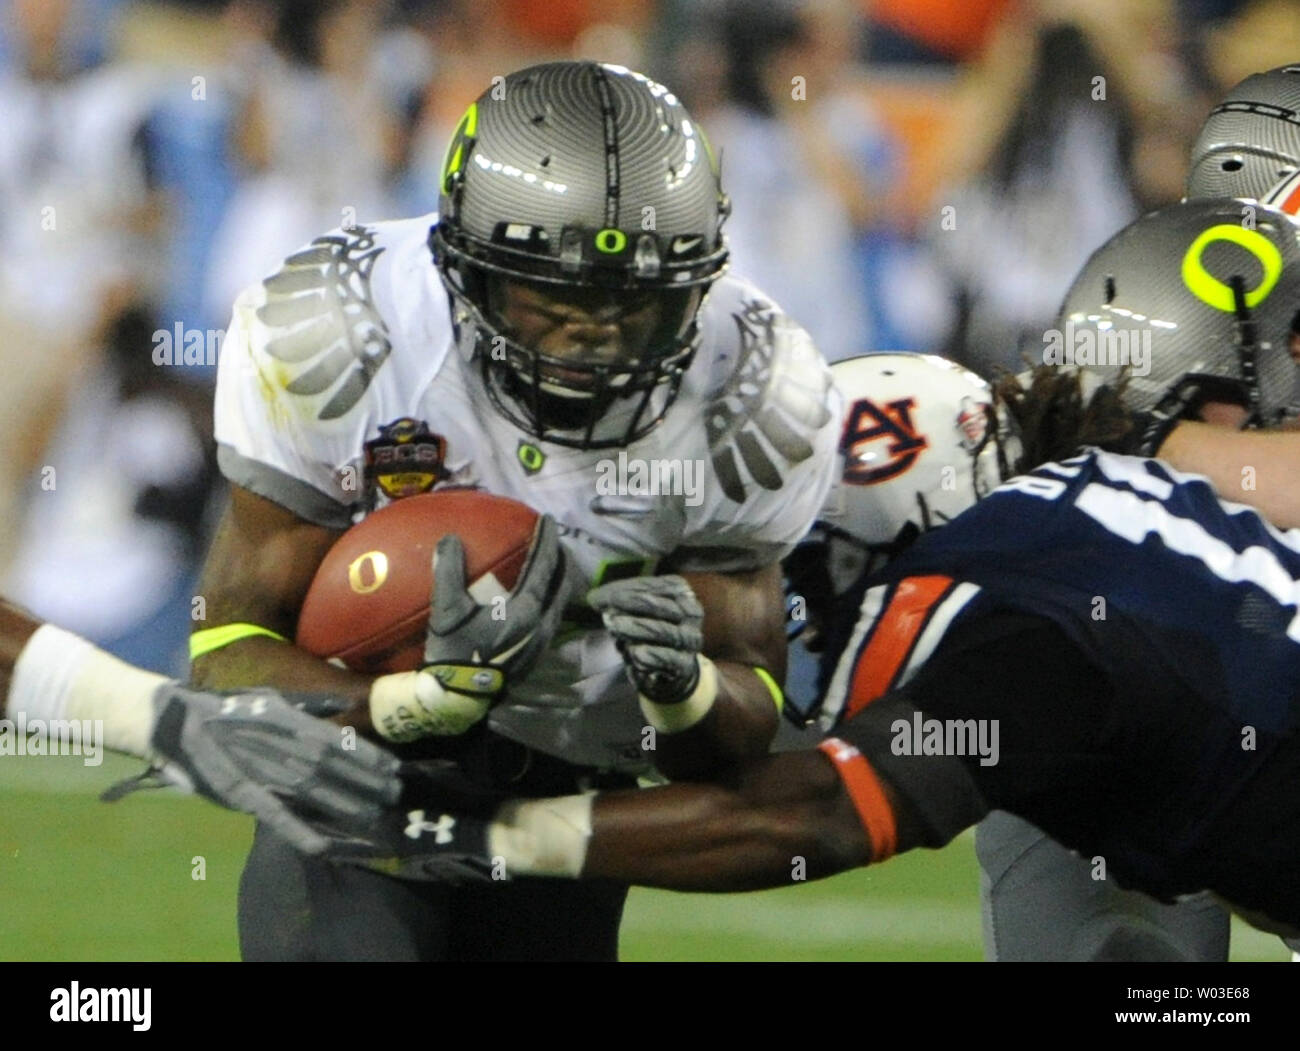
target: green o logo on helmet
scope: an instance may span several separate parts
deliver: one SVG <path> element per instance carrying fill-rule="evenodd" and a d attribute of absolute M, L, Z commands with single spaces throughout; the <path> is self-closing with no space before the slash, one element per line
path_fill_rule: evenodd
<path fill-rule="evenodd" d="M 599 231 L 595 236 L 595 246 L 600 252 L 608 254 L 616 254 L 622 252 L 627 246 L 627 236 L 622 230 L 615 228 L 606 228 Z"/>
<path fill-rule="evenodd" d="M 1184 255 L 1181 272 L 1184 283 L 1197 298 L 1214 308 L 1226 312 L 1233 312 L 1236 308 L 1232 287 L 1208 272 L 1201 261 L 1205 249 L 1212 243 L 1226 241 L 1236 244 L 1251 253 L 1259 262 L 1264 271 L 1260 284 L 1245 294 L 1246 307 L 1254 307 L 1268 296 L 1281 276 L 1283 261 L 1280 251 L 1270 240 L 1258 232 L 1228 222 L 1205 229 L 1193 242 Z"/>

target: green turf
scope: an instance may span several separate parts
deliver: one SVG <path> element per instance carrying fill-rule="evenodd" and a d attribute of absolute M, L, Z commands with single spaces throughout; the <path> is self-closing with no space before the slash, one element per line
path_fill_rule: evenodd
<path fill-rule="evenodd" d="M 0 960 L 225 960 L 237 958 L 234 906 L 238 875 L 251 838 L 251 821 L 198 800 L 161 792 L 140 792 L 110 806 L 97 801 L 97 792 L 141 767 L 114 758 L 89 771 L 78 759 L 0 758 Z M 876 870 L 861 870 L 827 881 L 750 895 L 707 896 L 636 890 L 628 901 L 621 950 L 627 960 L 977 960 L 981 956 L 976 867 L 969 835 L 942 851 L 910 854 Z M 1234 928 L 1233 955 L 1236 959 L 1287 959 L 1282 943 L 1239 924 Z M 196 857 L 204 858 L 205 880 L 194 880 Z"/>

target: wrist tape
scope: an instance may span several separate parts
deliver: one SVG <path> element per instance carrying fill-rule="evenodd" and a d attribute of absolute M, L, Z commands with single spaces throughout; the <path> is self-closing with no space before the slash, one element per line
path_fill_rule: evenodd
<path fill-rule="evenodd" d="M 495 699 L 492 693 L 469 694 L 445 688 L 433 668 L 417 671 L 390 674 L 377 678 L 371 686 L 369 705 L 371 721 L 376 732 L 389 741 L 402 743 L 428 736 L 452 736 L 463 734 L 485 716 Z"/>
<path fill-rule="evenodd" d="M 649 725 L 659 732 L 670 734 L 682 732 L 696 725 L 709 713 L 717 699 L 718 689 L 718 679 L 716 667 L 709 658 L 697 653 L 699 676 L 695 689 L 687 698 L 680 702 L 669 704 L 656 703 L 643 695 L 638 695 L 641 710 Z"/>

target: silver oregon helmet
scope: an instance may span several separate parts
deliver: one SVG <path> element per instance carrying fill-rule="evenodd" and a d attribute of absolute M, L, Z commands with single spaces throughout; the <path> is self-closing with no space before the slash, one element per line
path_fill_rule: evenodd
<path fill-rule="evenodd" d="M 704 293 L 726 268 L 727 250 L 720 229 L 728 209 L 712 154 L 701 130 L 669 89 L 623 67 L 589 62 L 560 62 L 523 69 L 504 78 L 469 107 L 453 135 L 442 173 L 439 221 L 430 233 L 430 245 L 451 301 L 461 352 L 478 363 L 491 400 L 500 413 L 537 439 L 583 448 L 622 446 L 644 435 L 661 421 L 674 399 L 698 341 L 696 318 Z M 625 333 L 616 347 L 557 356 L 526 345 L 503 311 L 505 297 L 521 288 L 541 300 L 570 305 Z M 630 311 L 642 318 L 636 340 L 628 340 L 622 320 Z"/>
<path fill-rule="evenodd" d="M 1186 190 L 1188 197 L 1242 197 L 1261 200 L 1272 187 L 1300 167 L 1300 63 L 1253 75 L 1236 85 L 1207 118 L 1193 148 Z"/>
<path fill-rule="evenodd" d="M 1300 230 L 1286 215 L 1256 203 L 1232 199 L 1203 199 L 1176 204 L 1146 215 L 1117 234 L 1090 257 L 1067 294 L 1055 328 L 1044 335 L 1043 362 L 1078 367 L 1103 382 L 1114 382 L 1125 368 L 1129 376 L 1125 403 L 1134 411 L 1166 410 L 1195 385 L 1189 412 L 1206 400 L 1234 402 L 1248 409 L 1251 423 L 1269 427 L 1279 420 L 1292 395 L 1295 368 L 1287 352 L 1288 337 L 1300 298 Z"/>

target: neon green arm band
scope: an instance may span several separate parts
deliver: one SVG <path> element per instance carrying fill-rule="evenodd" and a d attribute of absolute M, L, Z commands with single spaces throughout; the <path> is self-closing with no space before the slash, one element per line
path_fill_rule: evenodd
<path fill-rule="evenodd" d="M 283 642 L 288 641 L 285 637 L 269 629 L 249 623 L 234 623 L 211 628 L 203 629 L 192 634 L 189 639 L 189 652 L 191 661 L 249 637 L 265 636 Z"/>
<path fill-rule="evenodd" d="M 752 670 L 768 688 L 778 713 L 782 713 L 784 705 L 784 697 L 783 692 L 772 676 L 764 668 L 754 666 Z"/>

